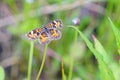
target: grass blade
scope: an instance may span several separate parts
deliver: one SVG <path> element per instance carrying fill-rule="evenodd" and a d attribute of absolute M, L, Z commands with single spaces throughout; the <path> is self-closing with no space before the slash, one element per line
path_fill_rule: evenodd
<path fill-rule="evenodd" d="M 64 63 L 62 58 L 62 80 L 66 80 L 66 76 L 64 72 Z"/>
<path fill-rule="evenodd" d="M 5 71 L 4 71 L 3 67 L 0 66 L 0 80 L 5 80 Z"/>
<path fill-rule="evenodd" d="M 120 53 L 120 32 L 115 26 L 110 18 L 108 16 L 108 19 L 110 23 L 114 33 L 116 40 L 118 49 L 119 55 Z"/>
<path fill-rule="evenodd" d="M 33 55 L 34 43 L 35 42 L 31 41 L 30 48 L 29 60 L 28 67 L 28 73 L 27 80 L 31 80 L 31 76 L 32 64 Z"/>
<path fill-rule="evenodd" d="M 99 55 L 100 53 L 103 59 L 103 61 L 100 61 L 100 65 L 99 66 L 102 77 L 102 80 L 105 79 L 106 80 L 110 80 L 112 76 L 113 78 L 112 79 L 114 80 L 114 75 L 112 70 L 111 66 L 113 66 L 113 63 L 115 62 L 113 62 L 111 57 L 110 56 L 105 50 L 101 44 L 95 37 L 94 35 L 93 38 L 95 46 L 95 49 L 98 51 Z"/>
<path fill-rule="evenodd" d="M 46 44 L 43 57 L 42 63 L 37 76 L 36 79 L 37 80 L 39 80 L 39 78 L 41 74 L 45 61 L 47 52 L 48 46 L 48 44 Z"/>
<path fill-rule="evenodd" d="M 110 56 L 105 50 L 101 44 L 94 35 L 93 37 L 92 35 L 92 37 L 94 41 L 95 48 L 98 52 L 99 53 L 101 54 L 106 64 L 107 62 L 107 64 L 111 63 L 112 59 Z"/>
<path fill-rule="evenodd" d="M 73 26 L 68 26 L 74 29 L 78 32 L 82 39 L 83 39 L 90 50 L 92 53 L 93 51 L 93 53 L 98 61 L 99 65 L 100 71 L 102 71 L 102 75 L 104 76 L 103 79 L 106 80 L 115 80 L 114 76 L 110 68 L 109 69 L 109 65 L 107 65 L 107 64 L 104 60 L 102 55 L 95 49 L 93 45 L 87 38 L 84 34 L 75 27 Z"/>

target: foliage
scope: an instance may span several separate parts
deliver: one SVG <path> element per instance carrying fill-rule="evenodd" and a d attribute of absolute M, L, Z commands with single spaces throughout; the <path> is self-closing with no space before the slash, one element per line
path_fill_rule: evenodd
<path fill-rule="evenodd" d="M 5 78 L 5 72 L 3 68 L 3 67 L 0 66 L 0 80 L 4 80 Z"/>
<path fill-rule="evenodd" d="M 10 65 L 11 72 L 9 73 L 8 66 L 5 70 L 6 74 L 6 77 L 4 71 L 0 66 L 0 80 L 2 80 L 1 78 L 7 77 L 5 78 L 8 79 L 15 80 L 17 79 L 21 80 L 26 79 L 28 74 L 28 80 L 34 80 L 39 78 L 39 73 L 40 75 L 40 79 L 51 80 L 56 80 L 60 79 L 67 80 L 119 80 L 120 78 L 120 59 L 120 29 L 119 31 L 120 22 L 119 24 L 120 19 L 119 15 L 120 9 L 119 5 L 120 1 L 110 0 L 106 1 L 98 0 L 91 0 L 91 2 L 85 0 L 86 2 L 79 0 L 50 0 L 46 1 L 42 0 L 5 0 L 4 3 L 8 5 L 11 13 L 15 18 L 14 18 L 16 21 L 15 25 L 11 25 L 5 26 L 6 31 L 7 31 L 11 34 L 10 39 L 8 43 L 9 43 L 13 44 L 10 46 L 12 56 L 16 56 L 20 58 L 15 65 Z M 31 47 L 30 45 L 30 41 L 26 39 L 25 34 L 32 30 L 36 28 L 40 28 L 42 27 L 49 22 L 56 19 L 61 19 L 63 23 L 63 29 L 60 30 L 62 34 L 62 36 L 60 40 L 56 40 L 52 41 L 46 49 L 44 45 L 40 45 L 37 40 L 33 42 L 31 42 Z M 76 18 L 80 19 L 80 23 L 76 24 L 72 21 L 76 19 Z M 17 72 L 19 73 L 15 76 L 11 74 L 15 72 L 15 71 Z M 40 69 L 40 73 L 39 70 L 40 67 L 43 67 Z M 14 72 L 13 68 L 15 68 Z M 92 5 L 89 4 L 92 3 Z M 43 59 L 44 56 L 44 61 Z M 28 64 L 29 61 L 29 66 Z"/>

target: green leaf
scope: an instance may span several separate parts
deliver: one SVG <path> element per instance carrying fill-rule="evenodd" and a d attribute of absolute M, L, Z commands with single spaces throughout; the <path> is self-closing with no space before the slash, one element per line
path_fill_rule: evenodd
<path fill-rule="evenodd" d="M 5 73 L 3 67 L 0 66 L 0 80 L 5 80 Z"/>
<path fill-rule="evenodd" d="M 111 78 L 113 76 L 113 72 L 111 67 L 113 66 L 114 62 L 113 62 L 111 57 L 110 56 L 105 50 L 101 44 L 96 38 L 97 37 L 93 36 L 94 43 L 95 45 L 95 49 L 98 51 L 99 55 L 100 53 L 103 58 L 103 61 L 100 61 L 100 65 L 99 66 L 102 76 L 103 79 L 108 80 L 106 79 L 110 80 L 107 78 Z M 111 77 L 109 77 L 110 75 Z"/>
<path fill-rule="evenodd" d="M 110 23 L 114 33 L 116 40 L 118 49 L 119 55 L 120 53 L 120 32 L 115 26 L 110 18 L 108 16 L 108 19 Z"/>
<path fill-rule="evenodd" d="M 104 62 L 104 57 L 98 52 L 100 51 L 97 51 L 94 47 L 94 46 L 87 38 L 84 34 L 75 27 L 73 26 L 68 26 L 71 27 L 77 31 L 80 35 L 82 39 L 83 39 L 90 50 L 92 53 L 93 51 L 93 53 L 98 61 L 100 70 L 102 73 L 101 72 L 102 76 L 102 80 L 115 80 L 114 76 L 111 69 L 109 68 L 109 64 L 108 66 L 105 60 Z M 104 50 L 104 52 L 105 52 L 105 51 Z"/>
<path fill-rule="evenodd" d="M 106 64 L 107 62 L 107 64 L 111 63 L 112 59 L 110 56 L 105 50 L 101 44 L 97 39 L 95 36 L 92 36 L 94 41 L 95 49 L 99 52 L 97 53 L 101 54 Z"/>

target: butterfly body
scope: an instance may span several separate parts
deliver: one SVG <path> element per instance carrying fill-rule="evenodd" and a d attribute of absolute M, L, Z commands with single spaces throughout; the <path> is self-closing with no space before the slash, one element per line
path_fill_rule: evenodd
<path fill-rule="evenodd" d="M 42 44 L 49 44 L 52 40 L 56 40 L 60 39 L 62 34 L 61 33 L 58 29 L 61 29 L 63 25 L 61 20 L 55 20 L 51 22 L 46 25 L 42 28 L 37 28 L 27 33 L 26 35 L 30 40 L 34 40 L 38 39 L 39 43 Z"/>

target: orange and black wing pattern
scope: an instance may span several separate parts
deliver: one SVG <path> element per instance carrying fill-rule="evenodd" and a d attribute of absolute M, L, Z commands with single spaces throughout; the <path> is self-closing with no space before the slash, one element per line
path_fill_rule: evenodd
<path fill-rule="evenodd" d="M 59 19 L 57 20 L 52 21 L 46 25 L 42 28 L 38 28 L 31 31 L 26 34 L 26 35 L 30 40 L 34 40 L 38 39 L 39 43 L 42 44 L 49 44 L 52 40 L 56 40 L 60 39 L 62 35 L 60 31 L 57 29 L 61 29 L 63 26 L 62 21 Z"/>

